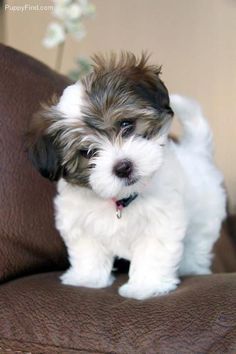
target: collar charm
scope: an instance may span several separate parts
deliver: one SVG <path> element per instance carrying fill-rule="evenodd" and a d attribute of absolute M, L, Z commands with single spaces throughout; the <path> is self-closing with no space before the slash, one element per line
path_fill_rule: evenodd
<path fill-rule="evenodd" d="M 127 207 L 131 202 L 135 200 L 138 195 L 139 194 L 135 193 L 131 195 L 127 198 L 124 198 L 120 200 L 115 201 L 116 207 L 116 215 L 119 220 L 122 216 L 122 212 L 123 208 Z"/>
<path fill-rule="evenodd" d="M 122 216 L 122 211 L 123 207 L 122 206 L 118 206 L 116 203 L 116 215 L 119 220 Z"/>

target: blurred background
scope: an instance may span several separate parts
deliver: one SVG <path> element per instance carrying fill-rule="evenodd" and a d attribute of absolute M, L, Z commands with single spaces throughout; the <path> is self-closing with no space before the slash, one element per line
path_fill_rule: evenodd
<path fill-rule="evenodd" d="M 224 174 L 229 197 L 231 211 L 236 212 L 236 59 L 236 0 L 90 0 L 72 0 L 74 4 L 84 5 L 84 13 L 79 13 L 80 9 L 75 7 L 65 14 L 65 8 L 71 0 L 5 0 L 2 4 L 0 15 L 0 41 L 28 54 L 67 75 L 72 69 L 78 74 L 77 62 L 79 56 L 82 60 L 82 71 L 87 69 L 87 58 L 95 52 L 108 52 L 112 50 L 118 51 L 122 49 L 132 51 L 138 55 L 143 49 L 151 53 L 151 63 L 162 64 L 163 70 L 162 77 L 170 91 L 194 97 L 199 100 L 214 132 L 216 162 Z M 70 17 L 75 22 L 76 15 L 81 17 L 77 28 L 67 21 L 68 29 L 64 32 L 60 29 Z M 24 11 L 13 9 L 17 6 L 24 6 Z M 36 9 L 37 5 L 46 7 L 42 10 Z M 55 23 L 48 28 L 51 22 Z M 55 14 L 55 5 L 57 9 Z"/>

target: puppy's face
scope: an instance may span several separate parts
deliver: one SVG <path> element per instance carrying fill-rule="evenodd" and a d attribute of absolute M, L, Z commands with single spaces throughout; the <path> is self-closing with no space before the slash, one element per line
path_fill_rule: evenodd
<path fill-rule="evenodd" d="M 80 82 L 66 88 L 58 103 L 44 108 L 34 119 L 29 135 L 30 139 L 30 155 L 34 164 L 44 176 L 52 180 L 58 180 L 61 176 L 70 183 L 92 189 L 95 193 L 104 198 L 124 198 L 135 192 L 140 192 L 150 180 L 161 164 L 163 159 L 163 149 L 173 113 L 169 105 L 168 91 L 159 77 L 160 68 L 153 66 L 147 65 L 147 58 L 143 55 L 139 61 L 134 55 L 125 53 L 118 60 L 114 55 L 107 59 L 95 55 L 93 71 Z"/>

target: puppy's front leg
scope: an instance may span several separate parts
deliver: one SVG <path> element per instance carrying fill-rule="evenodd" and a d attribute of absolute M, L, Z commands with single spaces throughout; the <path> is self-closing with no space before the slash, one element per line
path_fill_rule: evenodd
<path fill-rule="evenodd" d="M 61 277 L 62 283 L 64 284 L 87 287 L 95 288 L 99 288 L 106 287 L 112 284 L 114 278 L 111 274 L 111 271 L 113 263 L 113 256 L 100 242 L 93 238 L 85 236 L 79 237 L 77 240 L 74 236 L 73 242 L 66 242 L 69 256 L 69 259 L 71 266 Z"/>
<path fill-rule="evenodd" d="M 129 281 L 119 288 L 119 293 L 121 296 L 138 299 L 142 299 L 167 293 L 176 288 L 179 282 L 177 275 L 177 271 L 181 258 L 183 250 L 183 244 L 182 240 L 184 236 L 184 229 L 180 228 L 176 231 L 179 235 L 173 234 L 174 230 L 168 229 L 164 230 L 155 230 L 150 237 L 150 235 L 143 235 L 135 244 L 131 261 L 129 276 Z"/>

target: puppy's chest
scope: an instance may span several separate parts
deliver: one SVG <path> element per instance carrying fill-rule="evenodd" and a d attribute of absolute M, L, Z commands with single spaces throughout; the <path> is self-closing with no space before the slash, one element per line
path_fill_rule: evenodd
<path fill-rule="evenodd" d="M 140 216 L 140 207 L 136 200 L 128 206 L 123 208 L 121 218 L 117 218 L 116 211 L 116 204 L 112 201 L 99 201 L 99 202 L 82 197 L 74 198 L 72 200 L 71 196 L 59 194 L 55 199 L 56 217 L 56 225 L 63 238 L 66 239 L 72 234 L 77 236 L 75 237 L 84 237 L 82 236 L 92 237 L 99 239 L 113 252 L 120 257 L 128 257 L 128 255 L 123 253 L 128 251 L 128 250 L 137 237 L 139 237 L 145 225 L 145 217 Z"/>

